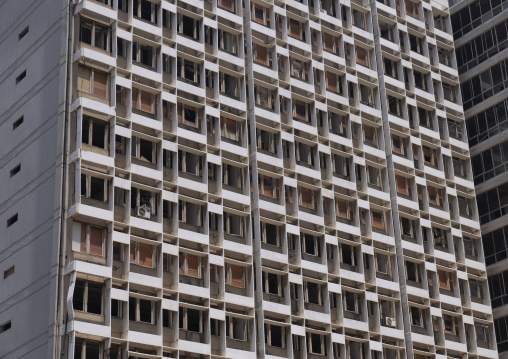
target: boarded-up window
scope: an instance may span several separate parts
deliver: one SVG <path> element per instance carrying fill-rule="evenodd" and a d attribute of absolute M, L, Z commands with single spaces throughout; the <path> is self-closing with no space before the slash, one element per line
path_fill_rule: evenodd
<path fill-rule="evenodd" d="M 300 38 L 300 30 L 301 24 L 297 21 L 293 19 L 289 19 L 290 35 L 291 37 Z"/>
<path fill-rule="evenodd" d="M 152 94 L 148 92 L 144 91 L 140 91 L 141 95 L 141 110 L 147 112 L 151 113 L 153 112 L 152 101 Z"/>
<path fill-rule="evenodd" d="M 95 71 L 94 72 L 93 91 L 93 95 L 100 97 L 104 99 L 107 99 L 107 74 L 101 72 Z"/>
<path fill-rule="evenodd" d="M 374 228 L 383 229 L 384 229 L 384 225 L 383 214 L 379 212 L 374 212 L 373 210 L 372 215 L 372 225 Z"/>
<path fill-rule="evenodd" d="M 368 60 L 368 54 L 367 50 L 357 46 L 356 49 L 356 57 L 357 63 L 366 67 L 369 67 Z"/>
<path fill-rule="evenodd" d="M 406 183 L 407 179 L 405 177 L 397 175 L 396 178 L 397 188 L 397 192 L 404 195 L 409 195 L 408 186 L 407 188 Z"/>
<path fill-rule="evenodd" d="M 103 231 L 102 228 L 94 227 L 90 226 L 90 254 L 98 255 L 102 255 L 102 244 L 103 240 L 102 235 Z"/>
<path fill-rule="evenodd" d="M 153 264 L 152 247 L 151 245 L 142 243 L 138 243 L 138 251 L 139 259 L 138 263 L 140 266 L 144 266 L 149 268 L 153 268 Z"/>
<path fill-rule="evenodd" d="M 231 277 L 230 285 L 234 287 L 240 288 L 244 288 L 243 275 L 244 269 L 242 266 L 234 265 L 230 265 Z"/>
<path fill-rule="evenodd" d="M 187 266 L 188 268 L 187 275 L 193 277 L 198 278 L 199 276 L 199 261 L 197 256 L 188 254 L 187 257 Z"/>
<path fill-rule="evenodd" d="M 257 62 L 262 64 L 265 65 L 267 64 L 267 54 L 266 48 L 260 45 L 256 44 L 255 47 L 256 56 L 256 60 Z"/>
<path fill-rule="evenodd" d="M 326 73 L 327 79 L 327 89 L 334 92 L 337 92 L 337 75 L 331 72 L 326 71 L 328 72 Z"/>
<path fill-rule="evenodd" d="M 78 82 L 77 87 L 78 91 L 81 91 L 86 93 L 90 93 L 91 85 L 91 69 L 82 66 L 78 66 Z"/>

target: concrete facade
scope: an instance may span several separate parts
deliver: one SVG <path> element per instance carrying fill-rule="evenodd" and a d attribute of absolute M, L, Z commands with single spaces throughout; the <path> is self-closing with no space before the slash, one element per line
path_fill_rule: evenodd
<path fill-rule="evenodd" d="M 203 1 L 83 0 L 70 2 L 3 2 L 0 12 L 6 18 L 0 50 L 30 39 L 34 55 L 12 51 L 0 81 L 6 95 L 0 111 L 0 135 L 9 147 L 2 151 L 0 177 L 12 187 L 2 192 L 0 217 L 9 241 L 1 243 L 0 358 L 36 357 L 69 358 L 348 358 L 352 359 L 497 358 L 487 278 L 448 7 L 444 1 L 317 1 L 207 0 Z M 26 14 L 39 5 L 51 13 L 48 30 L 9 24 L 15 13 Z M 31 127 L 28 119 L 43 117 L 53 119 Z M 53 33 L 53 43 L 40 40 Z M 47 82 L 47 92 L 35 89 Z"/>
<path fill-rule="evenodd" d="M 451 9 L 456 51 L 470 144 L 472 165 L 476 190 L 485 255 L 499 352 L 501 357 L 508 358 L 508 328 L 507 324 L 508 314 L 507 298 L 508 288 L 503 278 L 508 278 L 506 253 L 507 249 L 506 240 L 508 232 L 507 222 L 508 218 L 505 208 L 508 204 L 508 179 L 505 166 L 508 160 L 508 153 L 506 104 L 508 93 L 504 85 L 504 73 L 507 68 L 505 64 L 507 54 L 506 45 L 508 41 L 506 34 L 508 16 L 507 3 L 482 3 L 475 1 L 461 1 L 453 5 Z"/>

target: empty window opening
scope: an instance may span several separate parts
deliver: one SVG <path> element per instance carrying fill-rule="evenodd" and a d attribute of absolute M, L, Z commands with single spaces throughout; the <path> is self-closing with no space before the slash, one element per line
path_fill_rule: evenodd
<path fill-rule="evenodd" d="M 265 324 L 265 343 L 269 346 L 284 348 L 286 347 L 285 338 L 286 336 L 284 327 L 274 325 L 270 324 Z"/>
<path fill-rule="evenodd" d="M 9 227 L 18 221 L 18 215 L 17 213 L 11 217 L 7 220 L 7 227 Z"/>
<path fill-rule="evenodd" d="M 320 284 L 313 282 L 304 282 L 304 288 L 305 302 L 311 304 L 322 305 L 322 289 Z"/>
<path fill-rule="evenodd" d="M 81 311 L 88 313 L 96 314 L 100 315 L 104 313 L 102 312 L 103 294 L 103 285 L 100 283 L 91 282 L 83 280 L 77 279 L 75 286 L 73 300 L 73 306 L 74 310 Z"/>
<path fill-rule="evenodd" d="M 108 149 L 108 140 L 109 136 L 107 123 L 102 121 L 97 120 L 90 117 L 83 117 L 82 128 L 82 143 L 90 145 L 96 147 L 104 149 Z"/>
<path fill-rule="evenodd" d="M 183 330 L 198 333 L 203 333 L 203 311 L 193 309 L 180 307 L 179 310 L 179 328 Z"/>
<path fill-rule="evenodd" d="M 13 274 L 14 274 L 15 266 L 13 266 L 4 271 L 4 279 L 8 277 Z"/>
<path fill-rule="evenodd" d="M 407 275 L 406 276 L 409 281 L 418 282 L 420 282 L 419 264 L 413 262 L 407 261 L 406 264 L 406 271 Z"/>
<path fill-rule="evenodd" d="M 29 31 L 29 26 L 28 26 L 22 30 L 19 34 L 18 37 L 18 41 L 22 39 Z"/>
<path fill-rule="evenodd" d="M 13 130 L 15 130 L 17 128 L 22 124 L 24 120 L 24 116 L 21 116 L 20 118 L 16 120 L 13 124 Z"/>
<path fill-rule="evenodd" d="M 129 297 L 129 320 L 132 321 L 142 322 L 150 324 L 155 324 L 156 303 L 149 300 L 137 298 Z"/>
<path fill-rule="evenodd" d="M 109 181 L 102 178 L 96 177 L 89 175 L 85 174 L 81 174 L 81 196 L 87 198 L 104 202 L 108 202 L 108 193 Z"/>
<path fill-rule="evenodd" d="M 248 341 L 248 324 L 247 320 L 234 317 L 230 316 L 226 316 L 226 337 L 232 339 L 243 341 Z"/>
<path fill-rule="evenodd" d="M 10 170 L 10 177 L 12 177 L 18 173 L 21 169 L 21 164 L 18 164 L 18 165 L 14 167 L 14 168 Z"/>
<path fill-rule="evenodd" d="M 23 71 L 20 75 L 16 77 L 16 84 L 17 84 L 23 80 L 26 76 L 26 71 L 27 70 Z"/>

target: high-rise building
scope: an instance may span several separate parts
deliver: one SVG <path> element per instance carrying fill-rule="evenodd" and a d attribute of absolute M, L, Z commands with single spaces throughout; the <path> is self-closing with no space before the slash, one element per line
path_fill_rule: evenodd
<path fill-rule="evenodd" d="M 460 1 L 451 7 L 451 17 L 454 34 L 458 71 L 459 71 L 468 137 L 482 233 L 485 259 L 487 267 L 489 287 L 491 296 L 498 349 L 501 357 L 508 358 L 508 295 L 508 262 L 507 258 L 508 222 L 507 210 L 508 204 L 508 159 L 508 88 L 508 66 L 505 49 L 508 43 L 508 3 L 492 1 Z"/>
<path fill-rule="evenodd" d="M 448 6 L 445 1 L 219 0 L 78 0 L 8 0 L 0 3 L 0 156 L 2 187 L 0 194 L 0 271 L 0 358 L 196 358 L 393 359 L 498 358 L 483 251 Z"/>

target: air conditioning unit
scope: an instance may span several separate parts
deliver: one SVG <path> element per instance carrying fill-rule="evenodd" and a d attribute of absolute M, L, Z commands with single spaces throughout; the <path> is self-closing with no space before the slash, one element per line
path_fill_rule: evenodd
<path fill-rule="evenodd" d="M 396 322 L 395 318 L 390 317 L 386 317 L 385 320 L 385 324 L 390 327 L 394 327 L 395 328 L 396 326 Z"/>
<path fill-rule="evenodd" d="M 137 216 L 142 218 L 149 219 L 150 219 L 151 213 L 151 208 L 145 205 L 144 205 L 137 208 Z"/>

